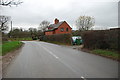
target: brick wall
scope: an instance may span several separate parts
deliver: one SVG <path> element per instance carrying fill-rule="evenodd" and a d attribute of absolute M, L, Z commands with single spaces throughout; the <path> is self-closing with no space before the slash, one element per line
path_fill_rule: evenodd
<path fill-rule="evenodd" d="M 52 35 L 53 33 L 53 31 L 49 31 L 44 33 L 46 34 L 44 35 Z"/>
<path fill-rule="evenodd" d="M 45 35 L 49 35 L 58 34 L 64 34 L 71 33 L 72 32 L 72 28 L 65 22 L 63 24 L 58 27 L 58 29 L 56 29 L 53 31 L 49 31 L 45 32 Z M 62 28 L 65 30 L 61 31 L 61 29 Z"/>
<path fill-rule="evenodd" d="M 55 34 L 60 34 L 71 33 L 71 29 L 72 30 L 70 26 L 65 22 L 63 24 L 58 27 L 59 28 L 55 30 Z M 62 32 L 61 29 L 62 27 L 64 30 Z M 68 27 L 68 31 L 65 30 L 67 29 Z"/>

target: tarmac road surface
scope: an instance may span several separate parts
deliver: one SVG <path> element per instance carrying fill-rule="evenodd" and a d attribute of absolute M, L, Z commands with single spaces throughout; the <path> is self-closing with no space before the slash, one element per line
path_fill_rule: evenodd
<path fill-rule="evenodd" d="M 76 50 L 66 47 L 54 44 L 44 42 L 32 41 L 23 41 L 25 44 L 21 51 L 20 52 L 8 67 L 4 72 L 6 73 L 2 76 L 5 78 L 82 78 L 117 78 L 118 76 L 118 62 L 99 56 Z"/>

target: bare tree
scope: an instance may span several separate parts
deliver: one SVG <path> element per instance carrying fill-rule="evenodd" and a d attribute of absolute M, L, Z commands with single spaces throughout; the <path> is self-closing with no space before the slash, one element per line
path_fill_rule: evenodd
<path fill-rule="evenodd" d="M 76 21 L 76 25 L 80 31 L 83 31 L 88 30 L 92 27 L 93 27 L 95 23 L 95 19 L 93 17 L 87 16 L 80 16 Z"/>
<path fill-rule="evenodd" d="M 35 28 L 30 28 L 28 29 L 32 36 L 32 34 L 37 34 L 37 29 Z"/>
<path fill-rule="evenodd" d="M 6 16 L 0 16 L 0 32 L 2 32 L 8 30 L 8 23 L 10 19 L 10 17 Z"/>
<path fill-rule="evenodd" d="M 9 6 L 16 5 L 16 6 L 24 2 L 20 1 L 21 0 L 0 0 L 0 5 L 5 6 Z"/>
<path fill-rule="evenodd" d="M 45 21 L 45 20 L 41 22 L 38 28 L 40 29 L 38 30 L 45 31 L 48 26 L 49 26 L 50 22 L 49 21 Z"/>

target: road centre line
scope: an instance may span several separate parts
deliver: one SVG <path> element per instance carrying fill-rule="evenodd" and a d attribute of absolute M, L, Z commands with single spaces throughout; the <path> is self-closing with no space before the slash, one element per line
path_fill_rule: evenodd
<path fill-rule="evenodd" d="M 76 74 L 79 73 L 75 70 L 69 65 L 64 62 L 52 52 L 50 50 L 43 46 L 40 46 L 53 56 L 63 64 L 71 70 Z M 83 76 L 79 77 L 84 80 L 86 80 Z"/>
<path fill-rule="evenodd" d="M 44 49 L 56 58 L 58 59 L 60 57 L 58 57 L 54 54 L 52 53 L 54 52 L 52 52 L 46 48 L 42 46 Z"/>
<path fill-rule="evenodd" d="M 81 76 L 82 79 L 85 80 L 86 80 L 85 77 Z"/>
<path fill-rule="evenodd" d="M 52 55 L 62 63 L 75 73 L 77 73 L 77 71 L 76 71 L 71 67 L 69 67 L 71 66 L 65 63 L 58 57 L 54 54 L 52 53 L 54 52 L 52 52 L 46 48 L 42 46 L 40 47 L 42 47 Z"/>

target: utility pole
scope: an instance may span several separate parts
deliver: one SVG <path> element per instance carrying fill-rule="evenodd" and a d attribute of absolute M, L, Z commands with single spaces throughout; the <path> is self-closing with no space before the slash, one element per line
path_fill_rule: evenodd
<path fill-rule="evenodd" d="M 11 22 L 11 33 L 12 31 L 12 20 Z"/>
<path fill-rule="evenodd" d="M 12 38 L 12 20 L 11 22 L 11 27 L 10 34 L 10 38 Z"/>

